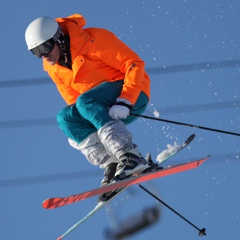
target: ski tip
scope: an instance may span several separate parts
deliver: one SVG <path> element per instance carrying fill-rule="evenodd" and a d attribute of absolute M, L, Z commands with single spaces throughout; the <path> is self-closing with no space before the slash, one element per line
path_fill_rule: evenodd
<path fill-rule="evenodd" d="M 207 156 L 198 161 L 198 166 L 199 166 L 205 162 L 205 161 L 209 159 L 210 156 L 211 158 L 212 154 L 208 154 Z"/>
<path fill-rule="evenodd" d="M 186 143 L 186 145 L 190 143 L 195 137 L 197 135 L 193 134 L 189 136 L 185 143 Z"/>
<path fill-rule="evenodd" d="M 51 198 L 47 199 L 42 202 L 42 207 L 46 209 L 52 209 L 63 206 L 65 205 L 63 201 L 62 202 L 61 198 L 55 197 L 56 198 Z"/>
<path fill-rule="evenodd" d="M 48 206 L 49 200 L 47 199 L 42 202 L 42 207 L 46 209 L 48 209 Z"/>
<path fill-rule="evenodd" d="M 206 158 L 208 158 L 212 156 L 212 153 L 208 154 Z"/>

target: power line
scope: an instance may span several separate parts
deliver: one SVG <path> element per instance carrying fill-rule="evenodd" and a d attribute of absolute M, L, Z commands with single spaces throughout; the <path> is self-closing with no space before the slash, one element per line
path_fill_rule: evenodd
<path fill-rule="evenodd" d="M 162 114 L 166 115 L 190 112 L 199 112 L 204 111 L 219 110 L 231 108 L 235 108 L 240 107 L 240 100 L 235 100 L 237 101 L 229 101 L 214 103 L 202 104 L 186 105 L 178 107 L 168 107 L 166 108 L 162 107 L 160 111 Z"/>
<path fill-rule="evenodd" d="M 78 172 L 64 173 L 58 174 L 46 175 L 30 177 L 22 178 L 7 180 L 0 181 L 0 188 L 11 187 L 15 187 L 28 185 L 43 184 L 43 183 L 56 182 L 72 180 L 80 179 L 84 178 L 95 177 L 100 176 L 101 173 L 100 170 L 97 170 L 93 171 L 86 171 Z"/>
<path fill-rule="evenodd" d="M 21 87 L 31 86 L 40 85 L 53 84 L 53 83 L 50 79 L 50 78 L 36 78 L 32 79 L 28 79 L 16 80 L 12 80 L 0 81 L 0 88 L 4 88 Z"/>
<path fill-rule="evenodd" d="M 207 62 L 192 64 L 185 64 L 168 66 L 164 66 L 148 68 L 146 70 L 147 73 L 151 75 L 156 74 L 163 74 L 181 72 L 207 70 L 220 68 L 239 67 L 240 67 L 240 59 L 237 59 L 233 60 L 229 60 L 214 62 Z M 35 79 L 30 79 L 14 80 L 0 81 L 0 88 L 25 87 L 28 86 L 42 85 L 51 84 L 54 83 L 48 78 L 37 78 Z"/>
<path fill-rule="evenodd" d="M 149 74 L 164 74 L 168 73 L 185 72 L 189 71 L 206 70 L 221 68 L 238 67 L 240 67 L 240 59 L 235 59 L 237 60 L 229 60 L 214 62 L 208 62 L 192 64 L 177 65 L 162 67 L 158 67 L 150 68 L 146 70 Z"/>
<path fill-rule="evenodd" d="M 164 115 L 176 114 L 180 113 L 195 112 L 206 111 L 215 110 L 219 110 L 232 108 L 236 108 L 240 106 L 240 100 L 236 100 L 238 101 L 229 101 L 218 103 L 213 103 L 197 105 L 187 105 L 180 107 L 174 107 L 162 108 L 161 111 Z M 25 127 L 47 126 L 52 125 L 56 125 L 56 118 L 44 118 L 40 119 L 21 120 L 5 121 L 1 121 L 0 124 L 0 129 L 16 128 Z"/>
<path fill-rule="evenodd" d="M 81 171 L 66 173 L 53 174 L 38 176 L 22 178 L 15 179 L 5 180 L 0 181 L 0 188 L 15 187 L 25 186 L 29 185 L 42 184 L 53 182 L 60 182 L 65 181 L 76 180 L 84 178 L 84 179 L 89 178 L 100 177 L 103 173 L 102 171 L 98 169 L 99 170 L 85 171 Z M 231 153 L 229 154 L 224 154 L 220 155 L 212 156 L 210 160 L 206 161 L 206 163 L 204 164 L 227 163 L 235 161 L 239 161 L 238 156 L 236 153 Z M 174 163 L 177 164 L 177 162 Z"/>
<path fill-rule="evenodd" d="M 25 127 L 45 126 L 50 125 L 56 125 L 56 118 L 46 118 L 44 119 L 37 119 L 23 120 L 5 121 L 1 121 L 0 124 L 0 129 L 14 128 Z"/>

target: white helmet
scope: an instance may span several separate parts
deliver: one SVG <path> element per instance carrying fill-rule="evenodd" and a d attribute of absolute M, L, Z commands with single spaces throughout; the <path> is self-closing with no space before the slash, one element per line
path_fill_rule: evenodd
<path fill-rule="evenodd" d="M 27 28 L 25 32 L 25 37 L 26 43 L 28 47 L 28 51 L 40 45 L 50 39 L 52 39 L 56 42 L 58 40 L 62 32 L 62 30 L 60 26 L 56 20 L 50 17 L 40 17 L 31 22 Z"/>

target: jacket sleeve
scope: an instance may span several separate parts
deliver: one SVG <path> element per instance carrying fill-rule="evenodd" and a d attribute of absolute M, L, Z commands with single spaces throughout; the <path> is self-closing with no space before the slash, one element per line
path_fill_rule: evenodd
<path fill-rule="evenodd" d="M 124 84 L 123 87 L 122 92 L 119 98 L 124 98 L 131 102 L 134 105 L 143 87 L 144 75 L 144 63 L 137 54 L 124 43 L 120 40 L 112 33 L 105 29 L 101 29 L 95 37 L 94 35 L 95 41 L 93 48 L 94 52 L 96 52 L 99 59 L 106 64 L 120 71 L 125 74 Z"/>

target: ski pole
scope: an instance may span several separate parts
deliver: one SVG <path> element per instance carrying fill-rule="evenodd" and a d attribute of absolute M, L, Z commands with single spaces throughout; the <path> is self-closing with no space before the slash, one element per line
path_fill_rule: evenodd
<path fill-rule="evenodd" d="M 140 188 L 141 188 L 146 192 L 156 199 L 165 206 L 180 217 L 181 218 L 191 225 L 192 226 L 199 231 L 199 236 L 202 236 L 206 235 L 206 229 L 204 228 L 201 229 L 196 226 L 191 222 L 184 217 L 171 207 L 168 205 L 155 195 L 140 184 L 138 184 Z"/>
<path fill-rule="evenodd" d="M 132 113 L 131 115 L 140 117 L 153 120 L 165 122 L 175 124 L 186 126 L 190 127 L 197 128 L 205 130 L 217 132 L 222 133 L 238 136 L 240 136 L 240 133 L 231 132 L 217 129 L 210 128 L 202 126 L 195 125 L 191 124 L 185 123 L 169 120 L 153 117 L 148 116 L 144 115 L 134 114 Z"/>

